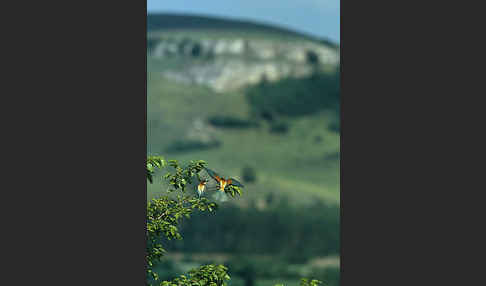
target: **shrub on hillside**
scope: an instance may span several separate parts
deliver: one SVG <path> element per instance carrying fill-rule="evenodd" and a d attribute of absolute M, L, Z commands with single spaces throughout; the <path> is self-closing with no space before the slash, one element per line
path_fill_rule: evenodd
<path fill-rule="evenodd" d="M 282 134 L 287 133 L 289 129 L 289 127 L 288 123 L 281 121 L 280 122 L 276 122 L 271 125 L 270 130 L 271 133 L 275 133 Z"/>
<path fill-rule="evenodd" d="M 319 63 L 319 57 L 316 52 L 309 50 L 306 54 L 306 60 L 309 64 L 316 65 Z"/>
<path fill-rule="evenodd" d="M 272 111 L 268 110 L 265 110 L 265 109 L 260 112 L 260 117 L 270 122 L 274 120 L 275 116 Z"/>
<path fill-rule="evenodd" d="M 340 121 L 335 121 L 337 122 L 332 122 L 329 126 L 329 130 L 331 130 L 331 131 L 336 133 L 340 133 Z"/>
<path fill-rule="evenodd" d="M 170 146 L 166 148 L 166 151 L 170 153 L 181 152 L 193 151 L 198 150 L 204 150 L 214 148 L 221 146 L 221 141 L 217 141 L 217 140 L 209 142 L 203 142 L 195 140 L 178 140 L 174 142 L 170 145 Z"/>
<path fill-rule="evenodd" d="M 242 169 L 242 177 L 244 181 L 244 182 L 251 183 L 256 181 L 257 177 L 256 178 L 256 173 L 255 169 L 249 166 L 247 166 Z"/>
<path fill-rule="evenodd" d="M 202 47 L 200 43 L 194 43 L 194 44 L 191 49 L 191 55 L 194 57 L 200 57 L 202 52 Z"/>
<path fill-rule="evenodd" d="M 212 116 L 208 118 L 209 125 L 210 124 L 216 127 L 225 128 L 247 128 L 258 127 L 259 125 L 257 122 L 250 120 L 235 117 L 231 116 Z"/>

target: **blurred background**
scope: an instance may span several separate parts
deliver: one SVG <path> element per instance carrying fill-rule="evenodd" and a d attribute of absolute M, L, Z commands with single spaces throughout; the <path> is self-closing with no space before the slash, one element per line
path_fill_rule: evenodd
<path fill-rule="evenodd" d="M 185 162 L 192 160 L 205 160 L 211 169 L 240 180 L 245 186 L 242 197 L 223 203 L 215 214 L 199 214 L 181 224 L 183 240 L 166 242 L 168 254 L 157 269 L 162 279 L 170 279 L 202 264 L 222 263 L 229 267 L 230 285 L 243 286 L 298 285 L 300 277 L 318 278 L 329 285 L 339 285 L 340 215 L 340 99 L 339 0 L 251 0 L 161 1 L 149 0 L 148 5 L 147 28 L 147 114 L 148 153 Z M 148 200 L 165 192 L 166 187 L 161 182 L 148 186 Z"/>

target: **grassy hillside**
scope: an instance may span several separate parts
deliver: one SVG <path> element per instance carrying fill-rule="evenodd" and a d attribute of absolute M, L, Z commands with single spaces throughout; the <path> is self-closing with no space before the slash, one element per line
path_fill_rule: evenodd
<path fill-rule="evenodd" d="M 223 171 L 232 176 L 241 177 L 241 168 L 248 165 L 255 169 L 258 179 L 256 183 L 247 188 L 249 197 L 255 197 L 270 192 L 290 194 L 300 201 L 310 200 L 314 195 L 336 204 L 339 200 L 339 134 L 330 129 L 330 125 L 336 121 L 336 113 L 331 111 L 323 111 L 286 120 L 290 130 L 286 134 L 269 133 L 269 123 L 263 121 L 259 128 L 241 129 L 215 129 L 215 134 L 222 144 L 220 147 L 206 150 L 195 150 L 187 152 L 167 152 L 167 148 L 176 141 L 183 138 L 196 119 L 206 120 L 213 115 L 225 115 L 251 119 L 250 105 L 243 91 L 227 94 L 215 94 L 208 89 L 198 86 L 177 84 L 163 79 L 157 71 L 161 63 L 149 58 L 148 65 L 148 152 L 154 154 L 162 154 L 169 158 L 176 158 L 182 161 L 197 159 L 206 160 L 214 169 Z M 161 192 L 160 188 L 149 186 L 149 197 Z"/>

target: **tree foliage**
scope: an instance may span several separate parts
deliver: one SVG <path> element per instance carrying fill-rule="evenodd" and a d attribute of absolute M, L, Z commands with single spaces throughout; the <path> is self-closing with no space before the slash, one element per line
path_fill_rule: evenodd
<path fill-rule="evenodd" d="M 291 117 L 296 117 L 313 114 L 325 110 L 333 110 L 339 113 L 340 99 L 340 74 L 338 70 L 332 73 L 326 73 L 316 72 L 304 78 L 288 78 L 273 82 L 267 82 L 263 81 L 259 84 L 248 88 L 246 92 L 246 98 L 249 104 L 251 110 L 255 117 L 260 117 L 271 121 L 275 121 L 276 117 L 282 118 Z"/>
<path fill-rule="evenodd" d="M 193 192 L 187 190 L 199 175 L 206 165 L 205 161 L 192 161 L 186 166 L 182 167 L 176 159 L 167 161 L 161 156 L 148 156 L 146 163 L 146 174 L 148 182 L 153 183 L 158 170 L 164 169 L 168 172 L 162 177 L 169 183 L 168 194 L 153 199 L 147 203 L 147 227 L 146 231 L 147 241 L 146 255 L 147 271 L 147 285 L 176 286 L 225 286 L 230 278 L 224 265 L 205 265 L 189 271 L 188 275 L 181 275 L 171 281 L 160 281 L 157 273 L 153 270 L 155 264 L 159 262 L 164 255 L 165 251 L 162 244 L 162 238 L 171 239 L 183 239 L 179 229 L 179 224 L 184 218 L 189 219 L 194 211 L 207 212 L 214 212 L 217 208 L 217 204 L 204 197 L 195 196 Z M 229 196 L 234 197 L 241 194 L 241 188 L 231 185 L 225 191 Z M 317 286 L 315 280 L 302 280 L 301 286 Z"/>

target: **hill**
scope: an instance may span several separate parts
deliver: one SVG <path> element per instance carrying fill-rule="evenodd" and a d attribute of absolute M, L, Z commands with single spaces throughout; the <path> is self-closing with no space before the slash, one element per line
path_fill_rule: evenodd
<path fill-rule="evenodd" d="M 309 72 L 296 77 L 288 76 L 272 77 L 271 73 L 246 72 L 248 77 L 259 75 L 254 82 L 243 84 L 235 88 L 216 89 L 204 81 L 217 82 L 215 78 L 205 78 L 200 74 L 193 74 L 199 81 L 174 79 L 174 75 L 181 77 L 187 76 L 194 67 L 199 69 L 222 68 L 216 78 L 229 78 L 232 84 L 231 76 L 241 77 L 245 72 L 234 68 L 230 62 L 237 61 L 249 67 L 263 63 L 278 65 L 289 64 L 289 59 L 277 53 L 272 59 L 258 60 L 246 54 L 214 54 L 211 59 L 203 59 L 183 53 L 185 46 L 177 46 L 178 55 L 159 56 L 150 51 L 147 59 L 148 113 L 148 152 L 182 160 L 199 159 L 206 160 L 213 168 L 224 171 L 233 176 L 243 177 L 243 167 L 251 168 L 256 174 L 257 180 L 248 184 L 252 190 L 247 199 L 257 199 L 269 193 L 284 194 L 296 197 L 298 201 L 312 201 L 315 196 L 333 204 L 339 204 L 339 131 L 335 127 L 339 120 L 339 78 L 334 78 L 337 63 L 326 63 L 306 62 L 301 65 L 309 67 Z M 275 47 L 288 45 L 284 37 L 294 37 L 294 46 L 287 46 L 290 52 L 310 44 L 338 52 L 331 47 L 313 42 L 308 37 L 276 27 L 214 18 L 160 14 L 148 16 L 148 33 L 159 33 L 151 39 L 165 40 L 177 38 L 195 42 L 210 38 L 222 42 L 235 38 L 236 31 L 251 30 L 245 37 L 247 42 L 261 43 L 263 34 L 265 43 Z M 150 185 L 148 194 L 152 195 L 163 191 Z M 226 33 L 214 33 L 209 30 L 218 27 Z M 217 65 L 221 60 L 226 62 L 225 69 Z"/>
<path fill-rule="evenodd" d="M 147 31 L 150 32 L 164 30 L 182 29 L 187 30 L 218 30 L 222 31 L 226 30 L 231 32 L 238 31 L 247 31 L 262 32 L 286 36 L 296 37 L 319 41 L 318 38 L 291 30 L 268 24 L 264 24 L 248 21 L 229 19 L 221 17 L 212 17 L 197 15 L 157 13 L 152 13 L 147 15 Z M 322 39 L 320 40 L 325 42 L 327 41 Z M 333 44 L 330 41 L 329 44 Z"/>

